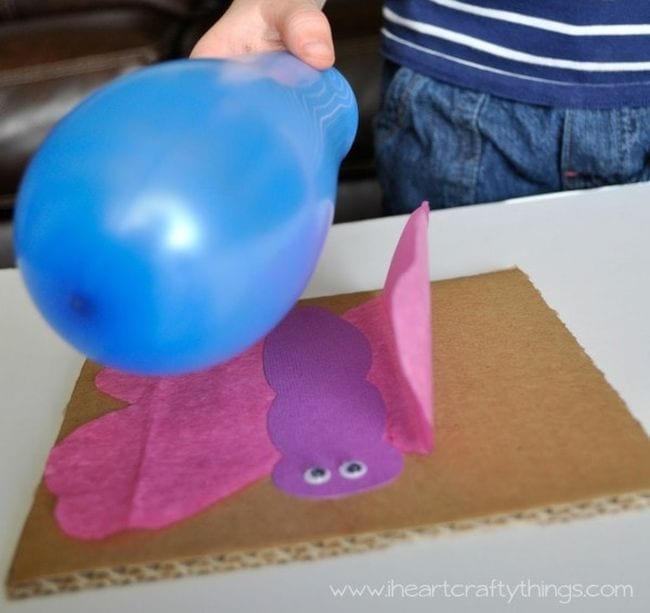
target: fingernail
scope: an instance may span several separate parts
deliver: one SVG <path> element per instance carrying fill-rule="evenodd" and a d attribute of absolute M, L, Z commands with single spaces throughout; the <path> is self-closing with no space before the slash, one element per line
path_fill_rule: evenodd
<path fill-rule="evenodd" d="M 321 41 L 315 41 L 306 43 L 303 47 L 305 54 L 316 56 L 325 56 L 331 54 L 332 51 L 329 45 Z"/>

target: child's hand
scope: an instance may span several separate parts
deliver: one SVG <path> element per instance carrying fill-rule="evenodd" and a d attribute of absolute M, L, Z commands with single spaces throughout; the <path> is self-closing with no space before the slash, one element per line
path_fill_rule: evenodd
<path fill-rule="evenodd" d="M 306 63 L 318 69 L 327 69 L 334 63 L 334 51 L 330 26 L 321 9 L 326 0 L 235 0 L 220 20 L 211 27 L 198 42 L 191 53 L 191 57 L 227 57 L 251 53 L 278 50 L 288 50 Z"/>

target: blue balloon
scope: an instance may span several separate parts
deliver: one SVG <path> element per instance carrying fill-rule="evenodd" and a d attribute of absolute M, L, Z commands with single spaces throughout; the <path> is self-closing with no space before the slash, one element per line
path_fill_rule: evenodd
<path fill-rule="evenodd" d="M 43 316 L 59 334 L 83 353 L 101 363 L 140 374 L 174 374 L 204 368 L 230 358 L 258 341 L 282 319 L 300 296 L 314 270 L 333 217 L 338 169 L 356 134 L 358 111 L 350 86 L 336 69 L 318 72 L 287 53 L 271 53 L 240 60 L 181 60 L 162 64 L 121 77 L 89 97 L 57 124 L 29 164 L 19 192 L 15 222 L 16 260 L 30 294 Z"/>

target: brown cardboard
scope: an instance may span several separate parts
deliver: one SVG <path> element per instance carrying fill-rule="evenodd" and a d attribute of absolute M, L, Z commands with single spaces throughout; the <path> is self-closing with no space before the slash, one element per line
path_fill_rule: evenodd
<path fill-rule="evenodd" d="M 602 375 L 521 271 L 511 270 L 432 283 L 436 427 L 436 448 L 430 456 L 408 456 L 402 477 L 385 488 L 343 499 L 319 501 L 291 498 L 273 487 L 268 477 L 195 516 L 163 530 L 130 532 L 95 543 L 71 539 L 59 530 L 53 518 L 54 497 L 40 484 L 23 531 L 7 581 L 8 594 L 14 597 L 261 564 L 378 547 L 412 530 L 429 531 L 432 526 L 454 526 L 550 515 L 562 508 L 566 516 L 580 514 L 580 510 L 599 510 L 645 504 L 650 500 L 650 440 Z M 96 390 L 92 381 L 99 366 L 86 362 L 67 408 L 60 439 L 83 423 L 124 405 Z M 362 293 L 308 300 L 339 313 L 367 299 L 372 294 Z"/>

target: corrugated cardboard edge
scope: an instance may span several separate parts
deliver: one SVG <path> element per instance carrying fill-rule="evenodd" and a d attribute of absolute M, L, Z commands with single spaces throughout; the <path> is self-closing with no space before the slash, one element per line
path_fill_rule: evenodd
<path fill-rule="evenodd" d="M 434 536 L 474 529 L 487 528 L 520 522 L 533 522 L 544 524 L 573 520 L 626 511 L 650 508 L 650 490 L 569 503 L 544 506 L 515 512 L 376 533 L 358 534 L 253 551 L 237 552 L 179 560 L 165 560 L 148 564 L 124 565 L 42 578 L 32 581 L 6 586 L 8 599 L 19 599 L 96 588 L 130 584 L 260 567 L 264 565 L 323 559 L 344 554 L 365 552 L 386 548 L 393 544 L 425 536 Z"/>

